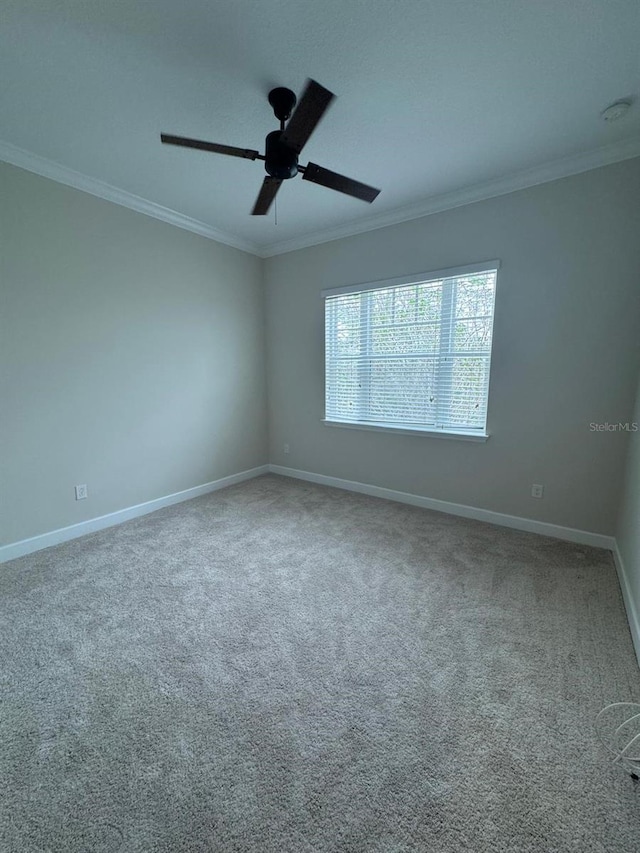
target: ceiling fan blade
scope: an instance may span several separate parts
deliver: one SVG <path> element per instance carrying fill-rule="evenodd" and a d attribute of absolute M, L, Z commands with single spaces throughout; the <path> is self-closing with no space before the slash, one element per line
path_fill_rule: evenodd
<path fill-rule="evenodd" d="M 380 190 L 309 162 L 303 172 L 303 179 L 308 180 L 333 190 L 341 192 L 369 203 L 373 202 L 380 192 Z"/>
<path fill-rule="evenodd" d="M 282 141 L 290 148 L 299 154 L 305 144 L 335 96 L 328 90 L 315 81 L 310 79 L 299 102 L 282 135 Z"/>
<path fill-rule="evenodd" d="M 274 178 L 267 176 L 264 180 L 258 196 L 252 211 L 252 215 L 265 215 L 268 211 L 282 183 L 282 179 Z"/>
<path fill-rule="evenodd" d="M 259 152 L 255 150 L 223 145 L 199 140 L 170 135 L 162 133 L 161 138 L 162 143 L 196 149 L 254 160 L 259 157 Z"/>

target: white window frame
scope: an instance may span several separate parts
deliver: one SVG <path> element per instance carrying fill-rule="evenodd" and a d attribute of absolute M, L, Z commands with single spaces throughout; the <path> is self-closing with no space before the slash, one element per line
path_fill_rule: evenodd
<path fill-rule="evenodd" d="M 324 290 L 320 293 L 326 312 L 326 300 L 338 296 L 363 293 L 388 288 L 433 282 L 486 272 L 496 272 L 496 285 L 494 289 L 494 302 L 492 314 L 492 324 L 495 317 L 495 299 L 500 261 L 493 260 L 485 262 L 437 270 L 389 279 L 343 286 Z M 322 421 L 326 426 L 363 430 L 370 430 L 411 435 L 423 435 L 485 442 L 489 436 L 486 426 L 482 429 L 456 429 L 449 427 L 397 425 L 364 421 L 346 421 L 326 417 L 326 393 L 327 353 L 325 349 L 325 416 Z M 487 382 L 487 417 L 493 354 L 493 334 L 489 361 L 489 376 Z M 450 290 L 445 288 L 442 293 L 445 298 L 448 291 L 450 299 Z M 448 342 L 441 340 L 441 348 L 446 347 Z M 326 347 L 326 313 L 324 329 Z"/>

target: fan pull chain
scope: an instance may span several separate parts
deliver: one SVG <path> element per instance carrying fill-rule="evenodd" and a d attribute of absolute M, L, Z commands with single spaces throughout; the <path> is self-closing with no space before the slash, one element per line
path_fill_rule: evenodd
<path fill-rule="evenodd" d="M 277 207 L 277 196 L 274 201 L 274 223 L 277 227 L 278 224 Z"/>

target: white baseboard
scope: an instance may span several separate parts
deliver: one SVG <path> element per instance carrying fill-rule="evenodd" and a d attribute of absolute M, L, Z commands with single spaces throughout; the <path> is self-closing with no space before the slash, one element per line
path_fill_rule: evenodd
<path fill-rule="evenodd" d="M 617 554 L 617 545 L 613 537 L 539 521 L 515 516 L 358 482 L 277 465 L 269 464 L 244 471 L 195 487 L 105 515 L 0 547 L 0 563 L 94 532 L 155 511 L 164 507 L 194 498 L 261 475 L 270 472 L 277 474 L 424 508 L 516 529 L 610 550 Z M 618 552 L 616 562 L 622 565 Z"/>
<path fill-rule="evenodd" d="M 629 625 L 636 656 L 640 665 L 640 617 L 632 596 L 629 584 L 624 562 L 618 546 L 617 541 L 614 540 L 613 555 Z"/>
<path fill-rule="evenodd" d="M 207 483 L 95 518 L 0 547 L 0 563 L 8 561 L 33 552 L 77 538 L 155 511 L 164 507 L 188 500 L 256 477 L 269 472 L 269 465 L 263 465 Z"/>
<path fill-rule="evenodd" d="M 271 464 L 268 468 L 272 473 L 356 492 L 454 515 L 472 519 L 581 544 L 613 550 L 615 545 L 615 539 L 610 536 L 562 526 L 536 520 L 513 516 L 480 508 L 454 503 L 358 482 Z"/>

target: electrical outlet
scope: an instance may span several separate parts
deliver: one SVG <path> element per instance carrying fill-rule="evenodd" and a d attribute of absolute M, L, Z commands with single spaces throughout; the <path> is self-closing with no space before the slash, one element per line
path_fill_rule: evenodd
<path fill-rule="evenodd" d="M 75 492 L 76 500 L 82 500 L 88 497 L 87 484 L 75 485 Z"/>
<path fill-rule="evenodd" d="M 290 447 L 288 443 L 285 443 L 283 447 L 283 450 L 284 454 L 289 454 L 290 450 Z"/>
<path fill-rule="evenodd" d="M 531 488 L 531 497 L 539 499 L 543 498 L 544 486 L 540 484 L 533 484 Z"/>

